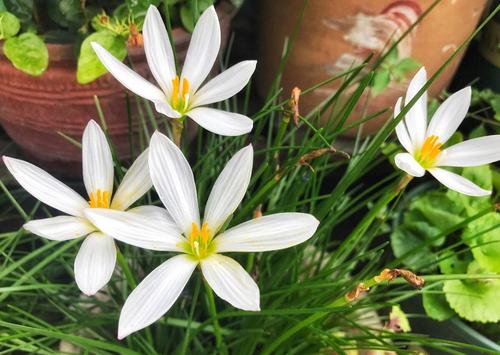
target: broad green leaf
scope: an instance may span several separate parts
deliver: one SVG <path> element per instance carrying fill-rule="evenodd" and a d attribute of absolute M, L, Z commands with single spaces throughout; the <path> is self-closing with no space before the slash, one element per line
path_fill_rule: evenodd
<path fill-rule="evenodd" d="M 459 274 L 467 272 L 467 268 L 471 261 L 473 260 L 470 252 L 458 254 L 451 250 L 445 250 L 439 257 L 439 266 L 441 273 L 446 274 Z"/>
<path fill-rule="evenodd" d="M 423 306 L 425 310 L 427 315 L 431 318 L 439 321 L 443 321 L 451 317 L 456 314 L 455 312 L 449 305 L 444 294 L 445 293 L 434 293 L 434 292 L 438 291 L 442 291 L 442 287 L 438 290 L 433 288 L 433 293 L 428 292 L 423 292 L 422 299 Z"/>
<path fill-rule="evenodd" d="M 106 68 L 101 63 L 91 46 L 91 42 L 96 42 L 100 44 L 114 56 L 119 60 L 123 60 L 127 56 L 126 43 L 126 39 L 123 37 L 114 35 L 114 34 L 108 31 L 100 31 L 92 34 L 86 38 L 82 43 L 78 60 L 77 69 L 77 81 L 82 84 L 88 83 L 96 79 L 107 72 Z"/>
<path fill-rule="evenodd" d="M 13 14 L 24 24 L 25 24 L 31 21 L 34 8 L 34 0 L 3 0 L 4 4 L 7 10 Z"/>
<path fill-rule="evenodd" d="M 386 63 L 387 63 L 390 65 L 396 63 L 396 62 L 398 59 L 399 55 L 397 46 L 394 46 L 387 54 L 386 58 L 385 59 Z"/>
<path fill-rule="evenodd" d="M 135 17 L 144 17 L 150 5 L 159 6 L 159 5 L 161 1 L 159 0 L 125 0 L 125 2 L 131 14 Z"/>
<path fill-rule="evenodd" d="M 46 69 L 48 65 L 48 51 L 46 46 L 42 39 L 33 33 L 24 33 L 19 36 L 10 38 L 5 41 L 3 49 L 6 56 L 16 68 L 28 74 L 35 76 L 41 75 Z"/>
<path fill-rule="evenodd" d="M 452 190 L 447 190 L 447 196 L 458 205 L 464 206 L 467 216 L 470 216 L 486 208 L 491 205 L 491 196 L 479 197 L 473 197 L 458 193 Z M 487 165 L 483 165 L 483 166 L 463 168 L 461 175 L 470 180 L 484 189 L 488 190 L 492 190 L 492 175 L 491 168 Z"/>
<path fill-rule="evenodd" d="M 199 12 L 195 13 L 195 9 L 191 6 L 191 2 L 185 2 L 182 6 L 180 10 L 180 16 L 182 24 L 187 31 L 191 32 L 194 30 L 195 24 L 201 13 L 206 9 L 213 4 L 213 0 L 200 0 L 197 2 L 198 6 L 198 11 Z"/>
<path fill-rule="evenodd" d="M 49 17 L 58 24 L 63 27 L 67 27 L 73 29 L 77 29 L 83 25 L 86 20 L 83 12 L 80 0 L 48 0 L 47 5 Z"/>
<path fill-rule="evenodd" d="M 413 71 L 421 66 L 421 64 L 413 58 L 407 57 L 398 62 L 393 68 L 392 71 L 395 76 L 400 80 L 405 79 L 408 73 Z"/>
<path fill-rule="evenodd" d="M 374 78 L 373 76 L 372 92 L 375 97 L 385 90 L 388 85 L 390 81 L 390 74 L 389 69 L 383 68 L 380 69 L 375 71 Z"/>
<path fill-rule="evenodd" d="M 500 273 L 500 213 L 492 212 L 470 223 L 467 227 L 462 236 L 464 240 L 472 249 L 473 255 L 481 267 L 487 271 L 492 272 Z M 486 233 L 481 233 L 486 231 Z"/>
<path fill-rule="evenodd" d="M 0 14 L 0 40 L 7 39 L 14 36 L 19 32 L 20 28 L 20 22 L 16 16 L 3 10 Z"/>

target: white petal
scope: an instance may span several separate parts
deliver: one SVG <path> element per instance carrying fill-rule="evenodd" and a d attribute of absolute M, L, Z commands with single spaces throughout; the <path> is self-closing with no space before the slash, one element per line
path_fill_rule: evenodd
<path fill-rule="evenodd" d="M 161 101 L 166 101 L 165 93 L 157 87 L 136 73 L 117 59 L 99 44 L 95 42 L 90 43 L 96 54 L 101 62 L 114 77 L 123 85 L 128 89 L 138 95 L 149 100 L 163 102 Z M 168 71 L 168 68 L 164 69 Z"/>
<path fill-rule="evenodd" d="M 292 213 L 281 213 L 265 216 L 248 221 L 232 228 L 219 235 L 215 240 L 217 252 L 256 252 L 276 250 L 287 248 L 301 243 L 313 236 L 320 222 L 313 215 L 302 213 Z"/>
<path fill-rule="evenodd" d="M 149 218 L 154 218 L 158 220 L 158 222 L 165 223 L 177 228 L 174 220 L 170 216 L 165 208 L 157 206 L 149 205 L 145 205 L 130 209 L 126 212 L 136 213 Z"/>
<path fill-rule="evenodd" d="M 34 220 L 24 224 L 23 228 L 28 231 L 34 234 L 47 239 L 59 241 L 74 239 L 89 234 L 97 229 L 85 219 L 79 217 L 67 216 L 58 216 L 49 218 Z"/>
<path fill-rule="evenodd" d="M 231 67 L 212 79 L 195 93 L 192 102 L 192 107 L 206 105 L 224 100 L 233 96 L 243 89 L 247 84 L 255 70 L 257 61 L 249 60 L 239 63 Z"/>
<path fill-rule="evenodd" d="M 470 106 L 471 94 L 471 87 L 467 87 L 450 96 L 439 106 L 432 118 L 427 131 L 427 136 L 435 135 L 439 137 L 439 142 L 443 144 L 454 134 L 465 117 Z"/>
<path fill-rule="evenodd" d="M 500 160 L 500 135 L 491 135 L 483 137 L 471 139 L 457 144 L 450 147 L 441 152 L 438 165 L 441 166 L 470 167 L 493 163 Z"/>
<path fill-rule="evenodd" d="M 107 209 L 92 208 L 85 210 L 86 216 L 92 223 L 104 233 L 122 242 L 142 248 L 153 250 L 166 251 L 182 251 L 180 244 L 183 240 L 177 227 L 167 218 L 163 218 L 159 215 L 148 215 L 141 213 L 126 212 Z"/>
<path fill-rule="evenodd" d="M 121 311 L 119 322 L 118 338 L 122 339 L 132 333 L 146 327 L 161 318 L 171 307 L 180 295 L 197 265 L 197 261 L 187 255 L 183 254 L 171 258 L 152 271 L 132 292 L 127 299 Z"/>
<path fill-rule="evenodd" d="M 89 197 L 92 192 L 96 196 L 96 191 L 108 192 L 110 198 L 113 190 L 114 171 L 112 155 L 107 141 L 103 131 L 94 120 L 90 120 L 87 125 L 83 133 L 82 142 L 82 170 L 84 183 Z"/>
<path fill-rule="evenodd" d="M 258 286 L 252 278 L 244 269 L 241 265 L 231 258 L 218 254 L 214 254 L 204 259 L 202 259 L 200 263 L 203 275 L 215 293 L 221 298 L 228 302 L 235 307 L 243 310 L 256 311 L 260 311 L 260 294 Z"/>
<path fill-rule="evenodd" d="M 491 194 L 491 191 L 484 190 L 469 180 L 461 176 L 443 169 L 437 168 L 429 169 L 429 171 L 437 180 L 450 189 L 454 190 L 460 193 L 471 196 L 486 196 Z"/>
<path fill-rule="evenodd" d="M 193 174 L 189 165 L 181 150 L 169 139 L 158 131 L 153 134 L 150 144 L 149 164 L 151 177 L 156 190 L 159 196 L 170 215 L 176 223 L 181 232 L 189 235 L 193 223 L 200 225 L 197 195 Z"/>
<path fill-rule="evenodd" d="M 43 170 L 25 161 L 4 156 L 3 161 L 10 172 L 23 188 L 40 201 L 58 210 L 74 216 L 84 217 L 83 210 L 89 207 L 88 203 L 77 193 L 66 185 Z"/>
<path fill-rule="evenodd" d="M 176 75 L 176 68 L 172 48 L 163 21 L 159 12 L 155 6 L 150 5 L 146 15 L 143 27 L 144 44 L 144 48 L 150 70 L 161 88 L 166 95 L 170 97 L 172 90 L 172 80 Z"/>
<path fill-rule="evenodd" d="M 190 94 L 192 97 L 198 88 L 208 75 L 217 57 L 221 41 L 221 31 L 217 15 L 214 6 L 209 6 L 200 17 L 194 29 L 186 56 L 182 72 L 181 81 L 185 78 L 189 81 Z"/>
<path fill-rule="evenodd" d="M 180 118 L 182 115 L 171 107 L 171 105 L 166 101 L 154 101 L 156 111 L 158 112 L 167 116 L 167 117 L 174 118 Z"/>
<path fill-rule="evenodd" d="M 413 147 L 406 125 L 404 117 L 397 125 L 395 129 L 398 140 L 408 153 L 413 153 Z M 401 110 L 402 98 L 401 96 L 397 101 L 394 108 L 394 119 L 398 116 Z"/>
<path fill-rule="evenodd" d="M 128 170 L 114 195 L 111 206 L 112 209 L 125 210 L 131 205 L 145 194 L 152 187 L 152 183 L 149 172 L 148 159 L 149 152 L 147 148 L 144 152 L 139 155 L 139 156 Z"/>
<path fill-rule="evenodd" d="M 408 132 L 412 141 L 413 147 L 419 147 L 424 142 L 427 124 L 427 92 L 424 92 L 408 112 L 405 119 Z M 409 84 L 405 97 L 405 107 L 426 83 L 426 72 L 423 66 L 416 74 Z"/>
<path fill-rule="evenodd" d="M 414 158 L 411 154 L 407 153 L 400 153 L 395 156 L 395 163 L 398 168 L 404 171 L 408 174 L 415 177 L 420 177 L 425 174 L 425 170 Z"/>
<path fill-rule="evenodd" d="M 253 163 L 253 149 L 250 144 L 235 154 L 227 164 L 217 179 L 213 187 L 207 202 L 205 211 L 204 222 L 208 223 L 210 231 L 214 236 L 227 219 L 236 209 L 245 195 L 248 185 L 250 181 Z"/>
<path fill-rule="evenodd" d="M 237 136 L 245 134 L 251 131 L 253 126 L 253 121 L 249 118 L 243 115 L 205 107 L 198 107 L 186 113 L 187 115 L 202 127 L 213 133 L 225 136 Z"/>
<path fill-rule="evenodd" d="M 108 283 L 113 273 L 116 260 L 116 249 L 113 239 L 109 236 L 102 233 L 96 232 L 85 238 L 76 257 L 74 266 L 75 280 L 80 290 L 85 294 L 89 296 L 93 295 Z"/>

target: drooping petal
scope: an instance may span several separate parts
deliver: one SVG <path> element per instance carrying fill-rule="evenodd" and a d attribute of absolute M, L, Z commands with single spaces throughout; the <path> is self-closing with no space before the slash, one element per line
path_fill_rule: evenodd
<path fill-rule="evenodd" d="M 227 219 L 236 209 L 245 195 L 248 185 L 250 181 L 253 163 L 253 149 L 250 144 L 235 154 L 227 164 L 217 179 L 213 187 L 207 202 L 205 211 L 204 222 L 208 224 L 211 233 L 215 235 Z"/>
<path fill-rule="evenodd" d="M 128 89 L 138 95 L 146 99 L 159 102 L 166 101 L 166 97 L 163 91 L 136 73 L 117 59 L 99 44 L 95 42 L 90 43 L 96 54 L 101 62 L 114 77 L 123 85 Z M 166 67 L 165 70 L 169 70 Z"/>
<path fill-rule="evenodd" d="M 231 97 L 239 92 L 246 86 L 255 70 L 256 64 L 258 62 L 251 60 L 243 61 L 231 67 L 215 77 L 197 91 L 194 96 L 192 102 L 192 107 L 202 106 L 221 101 Z"/>
<path fill-rule="evenodd" d="M 253 121 L 246 116 L 240 114 L 228 112 L 216 109 L 204 107 L 198 107 L 186 113 L 187 115 L 202 127 L 213 133 L 225 136 L 237 136 L 245 134 L 251 131 L 253 127 Z"/>
<path fill-rule="evenodd" d="M 80 290 L 85 294 L 89 296 L 93 295 L 108 283 L 113 273 L 116 260 L 116 249 L 113 239 L 109 236 L 99 232 L 91 234 L 84 240 L 76 257 L 74 266 L 75 280 Z"/>
<path fill-rule="evenodd" d="M 181 293 L 198 263 L 197 261 L 185 254 L 181 254 L 171 258 L 152 271 L 132 292 L 127 299 L 121 311 L 119 322 L 118 338 L 122 339 L 132 333 L 144 328 L 158 320 L 170 309 Z"/>
<path fill-rule="evenodd" d="M 144 45 L 144 49 L 149 67 L 155 79 L 168 98 L 172 93 L 172 81 L 176 75 L 176 70 L 173 52 L 164 23 L 158 10 L 155 6 L 150 5 L 146 15 L 143 27 Z"/>
<path fill-rule="evenodd" d="M 112 155 L 104 133 L 97 123 L 93 120 L 90 120 L 87 125 L 83 133 L 82 142 L 82 170 L 84 183 L 89 197 L 92 192 L 95 195 L 98 190 L 109 193 L 110 198 L 113 190 L 114 169 Z"/>
<path fill-rule="evenodd" d="M 167 116 L 167 117 L 174 118 L 180 118 L 182 115 L 180 113 L 173 109 L 171 105 L 166 101 L 154 101 L 156 111 L 158 112 Z"/>
<path fill-rule="evenodd" d="M 194 29 L 186 56 L 181 77 L 181 82 L 186 78 L 189 83 L 189 92 L 192 97 L 198 88 L 206 78 L 212 68 L 217 57 L 221 41 L 221 31 L 217 15 L 214 6 L 209 6 L 200 17 Z"/>
<path fill-rule="evenodd" d="M 89 207 L 88 202 L 82 198 L 79 194 L 43 170 L 25 161 L 4 156 L 3 161 L 10 172 L 23 188 L 40 201 L 58 210 L 74 216 L 84 217 L 83 210 Z"/>
<path fill-rule="evenodd" d="M 424 142 L 427 125 L 427 92 L 424 92 L 407 113 L 405 120 L 409 135 L 411 139 L 413 147 L 419 147 Z M 410 82 L 405 97 L 405 107 L 411 101 L 425 84 L 427 79 L 426 71 L 423 66 L 416 74 Z"/>
<path fill-rule="evenodd" d="M 202 259 L 200 263 L 203 275 L 206 280 L 215 293 L 221 298 L 237 308 L 250 311 L 260 311 L 260 292 L 258 286 L 252 278 L 244 269 L 241 265 L 232 258 L 218 254 L 214 254 L 204 259 Z"/>
<path fill-rule="evenodd" d="M 23 225 L 24 229 L 38 236 L 51 240 L 61 241 L 73 239 L 86 235 L 96 230 L 95 226 L 94 226 L 85 219 L 79 217 L 67 216 L 59 216 L 55 217 L 34 220 L 30 221 Z"/>
<path fill-rule="evenodd" d="M 398 168 L 404 171 L 408 174 L 415 177 L 422 177 L 425 173 L 425 169 L 415 160 L 411 154 L 407 153 L 400 153 L 395 156 L 395 163 Z"/>
<path fill-rule="evenodd" d="M 491 135 L 483 137 L 471 139 L 457 144 L 450 147 L 441 152 L 440 158 L 437 165 L 441 166 L 468 167 L 478 166 L 495 162 L 500 160 L 500 135 Z"/>
<path fill-rule="evenodd" d="M 403 117 L 397 125 L 395 129 L 397 137 L 400 143 L 408 153 L 413 153 L 414 149 L 406 126 L 405 120 Z M 402 98 L 401 96 L 397 101 L 394 108 L 394 119 L 398 116 L 401 110 Z"/>
<path fill-rule="evenodd" d="M 455 132 L 464 119 L 470 106 L 471 94 L 471 87 L 467 87 L 448 97 L 438 108 L 431 119 L 427 132 L 427 136 L 435 135 L 439 137 L 439 143 L 444 144 Z"/>
<path fill-rule="evenodd" d="M 173 218 L 181 232 L 187 234 L 191 231 L 192 223 L 196 223 L 199 227 L 199 213 L 196 188 L 192 171 L 188 163 L 181 150 L 163 134 L 155 132 L 152 137 L 150 144 L 149 163 L 151 177 L 156 190 L 159 196 L 170 215 Z"/>
<path fill-rule="evenodd" d="M 179 230 L 171 221 L 166 218 L 161 218 L 160 215 L 146 215 L 142 213 L 125 212 L 108 209 L 93 208 L 85 210 L 86 215 L 91 222 L 104 233 L 122 242 L 142 248 L 161 251 L 182 251 L 180 244 L 183 240 Z"/>
<path fill-rule="evenodd" d="M 301 243 L 313 236 L 320 222 L 313 216 L 307 213 L 291 213 L 281 213 L 265 216 L 248 221 L 232 228 L 224 232 L 215 239 L 216 251 L 220 253 L 225 252 L 258 252 L 276 250 L 287 248 Z"/>
<path fill-rule="evenodd" d="M 149 152 L 147 148 L 143 153 L 142 152 L 129 169 L 125 175 L 114 196 L 111 205 L 111 209 L 126 210 L 131 205 L 145 194 L 152 187 L 152 183 L 149 172 L 148 160 Z"/>
<path fill-rule="evenodd" d="M 491 191 L 483 189 L 469 180 L 459 175 L 443 169 L 437 168 L 429 169 L 429 171 L 437 180 L 450 189 L 454 190 L 460 193 L 471 196 L 486 196 L 491 194 Z"/>

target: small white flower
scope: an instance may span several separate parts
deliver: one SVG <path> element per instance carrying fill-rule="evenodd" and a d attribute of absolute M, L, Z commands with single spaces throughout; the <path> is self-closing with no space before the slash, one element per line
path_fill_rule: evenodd
<path fill-rule="evenodd" d="M 143 25 L 144 47 L 149 67 L 160 88 L 146 80 L 114 57 L 96 42 L 92 43 L 93 48 L 101 61 L 111 74 L 127 88 L 138 95 L 153 102 L 157 111 L 169 117 L 176 119 L 187 116 L 206 129 L 214 133 L 226 136 L 238 136 L 251 131 L 253 124 L 251 119 L 243 115 L 205 107 L 204 106 L 227 99 L 242 90 L 248 82 L 256 67 L 256 61 L 243 61 L 231 67 L 214 78 L 200 88 L 201 84 L 205 81 L 217 57 L 220 48 L 221 38 L 220 26 L 217 15 L 213 6 L 204 11 L 196 24 L 180 76 L 176 72 L 173 53 L 163 21 L 156 7 L 150 5 Z"/>
<path fill-rule="evenodd" d="M 76 257 L 74 268 L 76 282 L 81 291 L 87 295 L 92 295 L 107 284 L 112 275 L 116 260 L 116 251 L 113 238 L 99 230 L 85 217 L 84 210 L 91 208 L 106 208 L 118 210 L 125 210 L 151 188 L 152 184 L 147 165 L 148 151 L 143 152 L 132 165 L 112 198 L 114 174 L 112 156 L 105 135 L 97 123 L 91 119 L 87 125 L 83 134 L 82 143 L 83 179 L 89 198 L 88 202 L 72 189 L 41 169 L 25 161 L 4 156 L 5 165 L 21 186 L 40 201 L 68 215 L 29 221 L 22 227 L 36 235 L 52 240 L 61 241 L 74 239 L 87 235 Z M 138 214 L 154 214 L 150 205 L 129 210 Z"/>
<path fill-rule="evenodd" d="M 482 196 L 489 195 L 491 191 L 484 190 L 466 178 L 439 167 L 472 167 L 491 163 L 500 160 L 500 135 L 494 135 L 471 139 L 442 150 L 441 148 L 455 132 L 467 114 L 471 98 L 471 90 L 469 86 L 450 96 L 442 103 L 433 116 L 428 126 L 427 123 L 427 91 L 423 94 L 396 127 L 396 132 L 398 139 L 408 153 L 398 153 L 395 158 L 396 165 L 411 176 L 420 177 L 424 175 L 426 170 L 445 186 L 460 193 L 472 196 Z M 426 70 L 422 67 L 410 82 L 405 98 L 405 105 L 409 103 L 418 92 L 426 83 Z M 401 110 L 402 98 L 399 98 L 395 106 L 394 117 L 398 116 Z"/>
<path fill-rule="evenodd" d="M 303 242 L 314 234 L 319 223 L 313 215 L 302 213 L 280 213 L 254 219 L 219 233 L 221 228 L 243 199 L 250 180 L 253 162 L 253 149 L 251 145 L 242 149 L 233 156 L 217 179 L 207 201 L 203 222 L 200 223 L 197 195 L 193 174 L 187 161 L 177 146 L 161 133 L 156 132 L 151 139 L 149 161 L 152 181 L 168 213 L 158 214 L 154 221 L 149 217 L 143 217 L 125 212 L 95 209 L 86 211 L 86 216 L 104 231 L 108 232 L 116 239 L 145 248 L 183 253 L 166 261 L 149 274 L 128 297 L 120 315 L 118 335 L 120 339 L 155 322 L 167 312 L 179 296 L 195 268 L 199 265 L 204 277 L 217 295 L 235 307 L 245 310 L 257 311 L 261 308 L 259 288 L 250 275 L 233 259 L 219 254 L 225 252 L 260 252 L 287 248 Z"/>

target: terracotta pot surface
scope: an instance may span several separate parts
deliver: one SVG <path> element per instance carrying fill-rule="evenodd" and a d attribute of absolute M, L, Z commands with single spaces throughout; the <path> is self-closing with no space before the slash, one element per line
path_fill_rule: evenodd
<path fill-rule="evenodd" d="M 293 87 L 307 88 L 349 68 L 352 64 L 364 59 L 370 53 L 379 54 L 391 38 L 396 38 L 412 25 L 426 9 L 432 4 L 433 0 L 317 0 L 309 2 L 305 10 L 302 26 L 288 60 L 282 79 L 282 85 L 287 96 Z M 411 57 L 426 67 L 429 76 L 435 72 L 475 28 L 488 0 L 444 0 L 436 6 L 398 46 L 399 59 Z M 257 73 L 257 89 L 262 96 L 266 95 L 279 63 L 285 37 L 291 35 L 295 27 L 304 2 L 300 0 L 260 1 L 259 54 L 259 65 Z M 407 79 L 401 82 L 391 81 L 387 89 L 375 97 L 370 97 L 365 109 L 366 96 L 361 98 L 360 103 L 348 120 L 348 124 L 366 115 L 394 105 L 398 97 L 403 96 L 414 71 L 406 73 Z M 339 84 L 338 80 L 300 98 L 301 113 L 305 114 L 335 92 Z M 446 69 L 430 88 L 430 95 L 434 96 L 442 91 L 449 83 L 462 57 L 463 51 Z M 374 133 L 391 114 L 365 123 L 364 132 Z M 354 129 L 348 135 L 356 134 Z M 282 12 L 286 8 L 286 17 Z"/>
<path fill-rule="evenodd" d="M 88 84 L 82 85 L 76 81 L 76 62 L 73 45 L 67 44 L 47 44 L 50 59 L 48 69 L 39 77 L 30 76 L 14 68 L 10 62 L 1 53 L 0 60 L 0 121 L 9 136 L 16 142 L 31 161 L 48 170 L 53 174 L 71 177 L 81 176 L 81 150 L 56 132 L 61 132 L 79 141 L 89 119 L 100 121 L 94 101 L 94 95 L 99 98 L 112 140 L 121 159 L 130 159 L 129 135 L 125 88 L 108 73 Z M 136 71 L 153 82 L 142 47 L 130 47 L 128 53 Z M 223 1 L 217 8 L 222 30 L 222 43 L 226 42 L 229 32 L 231 19 L 234 14 L 234 8 Z M 174 28 L 173 35 L 178 59 L 182 64 L 188 48 L 191 34 L 180 28 Z M 137 128 L 137 115 L 132 93 L 131 100 L 133 126 Z"/>

